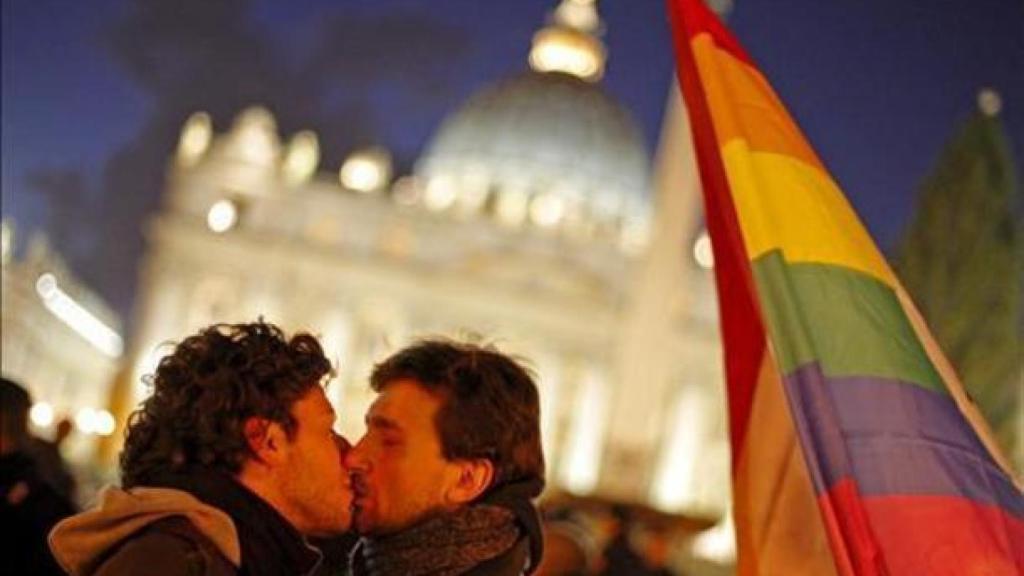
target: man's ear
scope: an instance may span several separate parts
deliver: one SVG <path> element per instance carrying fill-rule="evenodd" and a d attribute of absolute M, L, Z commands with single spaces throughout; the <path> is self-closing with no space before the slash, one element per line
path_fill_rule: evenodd
<path fill-rule="evenodd" d="M 485 492 L 490 487 L 495 472 L 493 463 L 487 459 L 473 459 L 471 460 L 459 460 L 454 463 L 457 468 L 457 477 L 455 483 L 447 490 L 446 497 L 449 504 L 456 505 L 466 504 L 473 501 Z"/>
<path fill-rule="evenodd" d="M 283 428 L 280 424 L 263 418 L 251 417 L 244 424 L 244 434 L 249 448 L 255 459 L 266 464 L 275 464 L 283 462 L 285 458 L 285 451 L 287 447 L 287 436 Z"/>

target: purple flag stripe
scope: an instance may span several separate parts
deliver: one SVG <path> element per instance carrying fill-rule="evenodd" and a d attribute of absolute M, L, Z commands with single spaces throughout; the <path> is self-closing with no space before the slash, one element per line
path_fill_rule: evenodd
<path fill-rule="evenodd" d="M 921 387 L 896 380 L 871 377 L 825 377 L 817 361 L 802 366 L 785 377 L 785 388 L 801 442 L 812 463 L 809 467 L 816 491 L 820 494 L 845 478 L 854 478 L 862 495 L 943 495 L 964 497 L 979 503 L 999 506 L 1014 516 L 1024 519 L 1024 497 L 992 459 L 951 398 Z"/>

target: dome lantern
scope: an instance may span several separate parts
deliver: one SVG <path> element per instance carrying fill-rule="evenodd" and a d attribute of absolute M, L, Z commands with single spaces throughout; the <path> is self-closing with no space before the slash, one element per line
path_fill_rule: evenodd
<path fill-rule="evenodd" d="M 563 0 L 550 17 L 548 25 L 535 34 L 529 58 L 530 67 L 539 72 L 562 72 L 590 82 L 597 82 L 603 75 L 607 57 L 605 48 L 599 37 L 602 31 L 601 22 L 596 9 L 595 0 Z"/>

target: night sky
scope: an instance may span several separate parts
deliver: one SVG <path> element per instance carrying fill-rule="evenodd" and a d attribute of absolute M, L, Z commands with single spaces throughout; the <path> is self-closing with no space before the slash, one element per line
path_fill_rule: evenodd
<path fill-rule="evenodd" d="M 28 229 L 46 229 L 79 274 L 125 314 L 130 309 L 141 242 L 140 221 L 158 206 L 163 171 L 182 121 L 195 109 L 209 110 L 221 130 L 246 103 L 265 103 L 274 111 L 285 134 L 307 127 L 317 131 L 324 151 L 321 169 L 335 170 L 348 149 L 373 142 L 391 148 L 400 167 L 409 167 L 443 117 L 479 87 L 524 68 L 531 38 L 556 0 L 358 0 L 247 1 L 3 0 L 2 5 L 2 215 L 15 219 L 21 241 Z M 978 88 L 989 86 L 999 90 L 1019 172 L 1024 148 L 1024 4 L 1019 0 L 737 0 L 728 24 L 762 68 L 883 248 L 893 245 L 912 210 L 914 191 L 959 123 L 973 113 Z M 599 2 L 610 56 L 604 86 L 635 115 L 653 151 L 674 64 L 663 0 L 607 0 Z"/>

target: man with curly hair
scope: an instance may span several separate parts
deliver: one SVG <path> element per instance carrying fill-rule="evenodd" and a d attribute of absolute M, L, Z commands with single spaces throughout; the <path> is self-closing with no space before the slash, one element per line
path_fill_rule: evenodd
<path fill-rule="evenodd" d="M 252 575 L 312 574 L 320 568 L 322 554 L 307 543 L 307 537 L 333 537 L 349 529 L 352 492 L 343 460 L 349 445 L 333 431 L 335 414 L 322 388 L 333 370 L 315 337 L 301 332 L 288 339 L 279 328 L 261 321 L 255 323 L 211 326 L 179 343 L 148 379 L 153 391 L 129 420 L 125 446 L 120 458 L 122 488 L 107 488 L 95 508 L 61 522 L 50 535 L 50 544 L 58 561 L 71 575 L 110 576 L 126 574 L 181 575 L 247 574 Z"/>
<path fill-rule="evenodd" d="M 354 525 L 362 536 L 351 557 L 351 573 L 356 576 L 452 576 L 456 575 L 519 576 L 535 572 L 543 554 L 539 516 L 531 501 L 544 487 L 545 467 L 541 441 L 538 391 L 530 374 L 518 362 L 492 348 L 445 340 L 425 340 L 402 350 L 373 368 L 371 386 L 378 394 L 366 416 L 367 432 L 345 459 L 352 471 L 355 491 Z"/>

